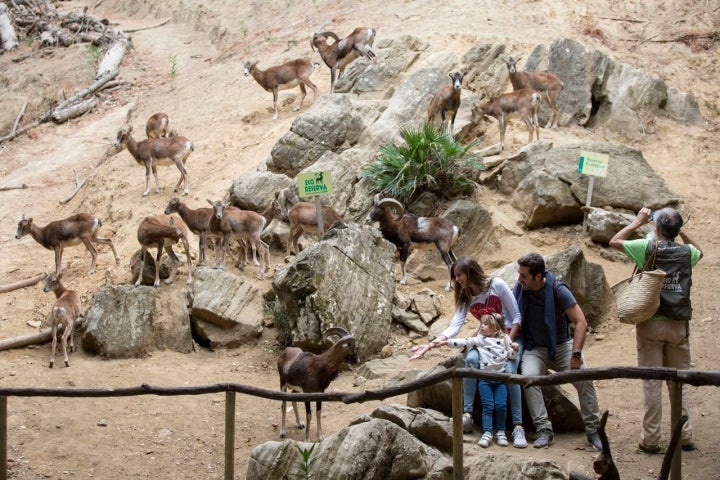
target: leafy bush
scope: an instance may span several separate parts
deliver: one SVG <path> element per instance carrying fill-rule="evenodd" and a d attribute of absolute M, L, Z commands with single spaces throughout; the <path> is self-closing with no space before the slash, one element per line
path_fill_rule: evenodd
<path fill-rule="evenodd" d="M 363 169 L 363 175 L 368 178 L 372 191 L 381 192 L 405 204 L 415 199 L 422 193 L 428 191 L 442 198 L 453 198 L 471 194 L 476 184 L 472 179 L 478 171 L 485 168 L 476 155 L 470 152 L 477 142 L 464 145 L 443 130 L 426 123 L 422 127 L 414 129 L 402 129 L 400 133 L 405 145 L 387 144 L 381 147 L 379 156 L 368 166 Z"/>

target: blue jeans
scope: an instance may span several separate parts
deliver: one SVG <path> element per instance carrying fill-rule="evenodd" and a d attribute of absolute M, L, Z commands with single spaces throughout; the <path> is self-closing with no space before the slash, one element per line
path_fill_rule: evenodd
<path fill-rule="evenodd" d="M 521 386 L 518 384 L 507 384 L 509 404 L 513 425 L 522 425 L 522 409 Z M 472 378 L 463 378 L 463 412 L 473 412 L 473 408 L 475 393 L 477 387 L 478 379 Z M 523 351 L 523 341 L 521 337 L 516 337 L 515 342 L 519 344 L 518 354 L 516 358 L 507 361 L 502 372 L 509 373 L 517 373 Z M 476 348 L 472 348 L 466 353 L 465 362 L 465 367 L 470 368 L 478 368 L 479 364 L 479 353 Z"/>
<path fill-rule="evenodd" d="M 499 431 L 504 431 L 507 414 L 507 384 L 485 380 L 478 380 L 478 388 L 482 397 L 482 420 L 484 432 L 492 432 L 495 428 Z"/>

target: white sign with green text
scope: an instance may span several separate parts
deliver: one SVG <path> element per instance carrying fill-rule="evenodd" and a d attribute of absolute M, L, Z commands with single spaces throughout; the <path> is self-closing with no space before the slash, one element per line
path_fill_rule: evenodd
<path fill-rule="evenodd" d="M 609 160 L 609 155 L 593 152 L 585 151 L 581 151 L 578 163 L 577 171 L 582 174 L 590 176 L 588 184 L 586 203 L 586 207 L 590 207 L 592 202 L 592 197 L 595 177 L 605 178 L 607 175 Z M 583 228 L 584 232 L 587 232 L 587 210 L 584 215 Z"/>

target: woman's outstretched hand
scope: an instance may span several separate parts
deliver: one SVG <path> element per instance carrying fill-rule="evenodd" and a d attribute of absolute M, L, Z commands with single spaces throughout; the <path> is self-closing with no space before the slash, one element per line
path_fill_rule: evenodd
<path fill-rule="evenodd" d="M 416 346 L 411 349 L 411 351 L 415 353 L 411 356 L 409 360 L 413 360 L 421 358 L 428 351 L 432 348 L 432 344 L 425 344 L 417 346 Z"/>

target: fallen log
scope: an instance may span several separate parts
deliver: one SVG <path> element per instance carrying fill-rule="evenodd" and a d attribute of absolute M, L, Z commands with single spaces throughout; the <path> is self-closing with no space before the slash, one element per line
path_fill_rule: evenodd
<path fill-rule="evenodd" d="M 10 284 L 0 286 L 0 293 L 5 293 L 36 284 L 37 283 L 45 278 L 45 274 L 44 273 L 35 277 Z"/>
<path fill-rule="evenodd" d="M 52 120 L 56 123 L 62 123 L 70 119 L 78 117 L 93 109 L 100 101 L 95 97 L 91 97 L 73 105 L 62 109 L 54 109 L 52 116 Z"/>
<path fill-rule="evenodd" d="M 0 351 L 9 349 L 22 347 L 30 345 L 48 342 L 52 339 L 52 332 L 51 328 L 47 328 L 36 333 L 28 334 L 3 340 L 0 340 Z M 62 324 L 59 324 L 57 332 L 60 333 L 62 330 Z"/>
<path fill-rule="evenodd" d="M 10 18 L 8 7 L 5 3 L 0 3 L 0 43 L 3 50 L 8 51 L 18 47 L 17 36 L 11 19 Z"/>
<path fill-rule="evenodd" d="M 97 71 L 96 78 L 101 78 L 112 72 L 118 72 L 121 62 L 129 46 L 129 40 L 122 32 L 118 32 L 118 37 L 114 44 L 108 49 L 100 63 Z"/>

